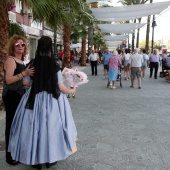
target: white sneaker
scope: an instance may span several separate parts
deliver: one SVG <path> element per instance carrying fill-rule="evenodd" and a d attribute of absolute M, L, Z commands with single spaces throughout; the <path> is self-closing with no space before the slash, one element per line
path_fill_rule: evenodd
<path fill-rule="evenodd" d="M 115 89 L 117 87 L 114 86 L 111 88 Z"/>

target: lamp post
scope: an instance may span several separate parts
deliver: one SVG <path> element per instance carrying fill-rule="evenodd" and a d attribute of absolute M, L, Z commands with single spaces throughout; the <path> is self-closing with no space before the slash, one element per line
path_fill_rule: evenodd
<path fill-rule="evenodd" d="M 155 19 L 155 15 L 153 15 L 152 29 L 152 42 L 151 51 L 153 54 L 154 42 L 154 27 L 157 26 L 156 23 Z"/>

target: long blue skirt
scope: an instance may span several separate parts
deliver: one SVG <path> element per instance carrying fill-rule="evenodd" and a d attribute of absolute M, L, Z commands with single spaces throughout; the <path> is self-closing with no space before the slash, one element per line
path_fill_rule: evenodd
<path fill-rule="evenodd" d="M 109 81 L 113 81 L 117 80 L 118 70 L 116 69 L 110 69 L 109 67 L 109 77 L 108 75 Z"/>
<path fill-rule="evenodd" d="M 67 98 L 65 94 L 61 93 L 58 100 L 52 97 L 52 95 L 45 92 L 41 92 L 36 94 L 34 106 L 34 110 L 26 109 L 25 106 L 30 92 L 29 88 L 28 91 L 24 94 L 18 107 L 15 115 L 11 129 L 10 136 L 8 151 L 12 153 L 11 154 L 14 161 L 15 160 L 25 164 L 32 165 L 36 163 L 52 163 L 61 160 L 65 159 L 72 154 L 72 149 L 77 137 L 77 133 L 74 121 L 72 116 L 72 112 Z"/>

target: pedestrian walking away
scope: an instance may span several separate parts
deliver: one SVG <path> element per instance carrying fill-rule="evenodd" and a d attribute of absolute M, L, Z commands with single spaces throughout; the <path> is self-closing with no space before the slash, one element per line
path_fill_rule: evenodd
<path fill-rule="evenodd" d="M 140 54 L 139 55 L 140 51 L 139 49 L 135 49 L 134 52 L 134 54 L 130 57 L 129 62 L 129 64 L 127 65 L 131 66 L 131 86 L 129 87 L 134 88 L 134 81 L 137 76 L 138 82 L 138 89 L 141 89 L 141 65 L 143 62 L 143 58 Z"/>
<path fill-rule="evenodd" d="M 110 85 L 109 85 L 111 89 L 114 88 L 114 89 L 116 88 L 115 83 L 116 79 L 117 81 L 118 69 L 118 65 L 122 64 L 121 63 L 121 60 L 118 56 L 118 55 L 117 51 L 113 51 L 113 56 L 110 57 L 108 63 L 109 68 L 109 72 L 108 77 Z"/>
<path fill-rule="evenodd" d="M 109 69 L 108 64 L 109 59 L 112 55 L 113 54 L 109 52 L 109 48 L 108 50 L 107 48 L 103 56 L 103 61 L 104 71 L 104 75 L 103 79 L 106 79 Z"/>

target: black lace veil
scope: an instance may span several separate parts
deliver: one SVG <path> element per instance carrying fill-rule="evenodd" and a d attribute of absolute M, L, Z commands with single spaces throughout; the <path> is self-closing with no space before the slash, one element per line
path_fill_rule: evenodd
<path fill-rule="evenodd" d="M 50 37 L 46 36 L 42 36 L 38 41 L 38 45 L 36 53 L 35 58 L 32 62 L 31 60 L 33 66 L 35 70 L 35 73 L 33 77 L 31 77 L 33 81 L 31 89 L 26 106 L 26 108 L 33 109 L 34 105 L 35 97 L 37 93 L 44 91 L 48 92 L 48 93 L 53 95 L 54 99 L 55 97 L 57 100 L 60 95 L 60 93 L 58 85 L 58 79 L 56 75 L 56 74 L 60 69 L 61 68 L 57 65 L 53 56 L 52 43 L 52 41 Z"/>

